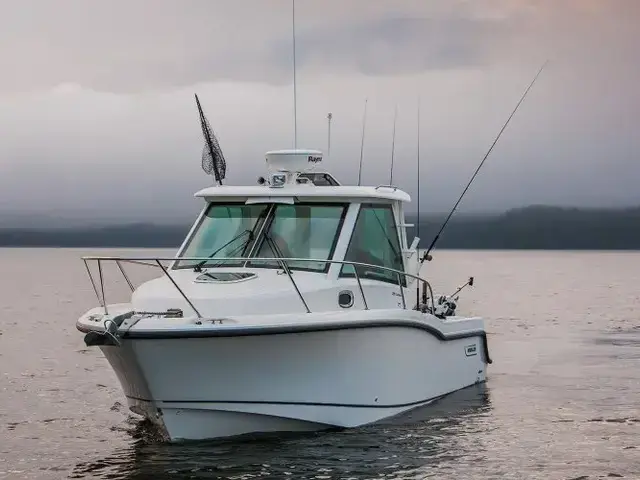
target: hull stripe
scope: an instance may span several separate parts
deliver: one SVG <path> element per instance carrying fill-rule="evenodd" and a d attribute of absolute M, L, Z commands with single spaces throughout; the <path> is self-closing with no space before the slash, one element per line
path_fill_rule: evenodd
<path fill-rule="evenodd" d="M 385 320 L 368 320 L 370 321 L 324 324 L 269 325 L 264 326 L 232 327 L 224 327 L 205 329 L 195 329 L 155 331 L 128 331 L 123 334 L 123 338 L 142 339 L 208 338 L 215 337 L 256 336 L 283 334 L 319 332 L 354 329 L 389 327 L 400 327 L 413 328 L 425 331 L 444 341 L 477 336 L 481 336 L 486 333 L 482 330 L 476 330 L 450 334 L 445 334 L 435 327 L 421 322 L 397 320 L 393 321 Z"/>
<path fill-rule="evenodd" d="M 398 404 L 351 404 L 320 402 L 305 402 L 283 401 L 247 401 L 225 400 L 159 400 L 153 401 L 148 399 L 131 396 L 125 396 L 132 400 L 158 404 L 158 403 L 165 404 L 177 403 L 182 404 L 234 404 L 257 405 L 276 405 L 299 406 L 330 407 L 359 408 L 393 409 L 411 407 L 434 401 L 445 396 L 443 395 L 416 401 Z M 158 405 L 161 409 L 163 405 Z"/>
<path fill-rule="evenodd" d="M 122 334 L 122 338 L 140 340 L 184 339 L 197 338 L 236 337 L 245 336 L 259 336 L 332 331 L 355 329 L 400 327 L 413 328 L 427 332 L 442 341 L 451 341 L 465 338 L 482 337 L 484 361 L 489 364 L 493 363 L 489 355 L 487 335 L 483 329 L 451 334 L 446 334 L 432 326 L 421 322 L 396 320 L 396 321 L 381 320 L 375 321 L 351 322 L 342 324 L 278 325 L 239 327 L 226 327 L 207 329 L 174 330 L 158 331 L 127 331 Z M 78 325 L 78 330 L 84 333 L 89 333 L 94 330 Z"/>

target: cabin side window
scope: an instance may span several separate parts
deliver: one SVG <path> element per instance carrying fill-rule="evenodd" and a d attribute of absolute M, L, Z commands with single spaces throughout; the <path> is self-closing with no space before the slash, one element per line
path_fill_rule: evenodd
<path fill-rule="evenodd" d="M 404 271 L 397 227 L 391 205 L 369 204 L 362 204 L 358 216 L 352 236 L 344 260 L 375 265 L 397 270 Z M 398 277 L 395 272 L 367 267 L 357 266 L 357 272 L 360 277 L 398 284 Z M 340 276 L 349 277 L 354 277 L 354 267 L 350 265 L 343 265 Z M 401 280 L 403 285 L 406 285 L 406 280 L 403 274 Z"/>

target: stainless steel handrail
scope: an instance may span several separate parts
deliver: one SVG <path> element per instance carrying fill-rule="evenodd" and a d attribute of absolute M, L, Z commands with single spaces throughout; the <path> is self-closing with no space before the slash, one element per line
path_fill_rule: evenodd
<path fill-rule="evenodd" d="M 398 190 L 398 187 L 394 185 L 388 184 L 382 184 L 375 187 L 375 190 L 377 190 L 381 188 L 386 188 L 393 189 L 394 192 Z"/>
<path fill-rule="evenodd" d="M 367 310 L 369 309 L 366 300 L 360 278 L 356 268 L 354 268 L 354 272 L 357 283 L 360 291 L 364 306 L 364 309 Z"/>
<path fill-rule="evenodd" d="M 129 287 L 132 292 L 136 289 L 135 288 L 129 278 L 122 266 L 120 262 L 121 261 L 117 261 L 115 262 L 121 272 L 127 283 Z"/>
<path fill-rule="evenodd" d="M 172 276 L 168 273 L 168 269 L 162 265 L 159 258 L 156 262 L 163 272 L 168 278 L 174 286 L 180 293 L 184 299 L 195 312 L 198 318 L 201 319 L 202 317 L 200 313 L 175 281 Z"/>
<path fill-rule="evenodd" d="M 133 285 L 122 267 L 123 262 L 160 268 L 196 314 L 198 318 L 203 318 L 199 312 L 170 274 L 168 268 L 162 265 L 161 261 L 176 261 L 199 262 L 205 260 L 215 260 L 217 264 L 215 268 L 224 267 L 224 262 L 243 262 L 259 260 L 261 262 L 278 262 L 288 275 L 296 292 L 308 313 L 312 313 L 285 262 L 301 262 L 349 265 L 354 267 L 354 274 L 361 296 L 365 311 L 369 308 L 359 274 L 356 267 L 362 267 L 395 273 L 397 278 L 401 296 L 403 308 L 407 308 L 402 282 L 402 278 L 411 278 L 421 283 L 423 288 L 428 290 L 431 301 L 432 313 L 435 309 L 433 291 L 429 282 L 419 276 L 393 268 L 353 261 L 300 258 L 292 257 L 275 257 L 271 258 L 259 257 L 212 258 L 206 257 L 131 257 L 109 256 L 83 256 L 82 259 L 99 302 L 107 314 L 107 304 L 104 291 L 104 280 L 102 270 L 102 262 L 110 261 L 115 262 L 123 275 L 129 287 L 133 290 Z M 99 290 L 88 265 L 87 261 L 96 261 L 98 265 L 100 284 Z M 185 269 L 190 267 L 180 268 Z"/>

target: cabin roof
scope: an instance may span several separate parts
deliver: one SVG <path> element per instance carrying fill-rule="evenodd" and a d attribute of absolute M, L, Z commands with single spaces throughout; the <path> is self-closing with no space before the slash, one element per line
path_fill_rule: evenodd
<path fill-rule="evenodd" d="M 391 200 L 405 202 L 410 202 L 410 196 L 405 192 L 395 187 L 385 186 L 374 187 L 368 186 L 317 186 L 301 184 L 287 185 L 281 188 L 274 188 L 267 185 L 239 186 L 222 185 L 205 188 L 195 193 L 194 197 L 212 198 L 231 197 L 296 197 L 297 199 L 312 198 L 317 200 L 325 198 L 329 201 L 338 201 L 338 199 L 380 200 Z"/>

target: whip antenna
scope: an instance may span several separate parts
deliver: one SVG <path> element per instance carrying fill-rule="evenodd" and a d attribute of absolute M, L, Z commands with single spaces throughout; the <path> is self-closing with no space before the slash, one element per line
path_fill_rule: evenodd
<path fill-rule="evenodd" d="M 330 157 L 331 143 L 331 123 L 333 116 L 331 112 L 330 111 L 327 115 L 328 128 L 327 137 L 327 156 Z"/>
<path fill-rule="evenodd" d="M 293 97 L 294 117 L 294 149 L 297 149 L 297 102 L 296 79 L 296 53 L 295 30 L 295 0 L 292 0 L 292 36 L 293 58 Z"/>
<path fill-rule="evenodd" d="M 202 169 L 209 175 L 213 174 L 216 181 L 220 185 L 222 185 L 222 181 L 225 177 L 226 173 L 226 162 L 218 141 L 210 126 L 208 121 L 205 116 L 198 97 L 195 93 L 195 98 L 199 112 L 201 127 L 205 142 L 202 155 Z"/>
<path fill-rule="evenodd" d="M 420 98 L 418 98 L 417 121 L 417 207 L 416 236 L 420 239 Z"/>
<path fill-rule="evenodd" d="M 435 246 L 440 236 L 460 202 L 464 196 L 481 168 L 497 143 L 502 134 L 520 106 L 523 102 L 528 93 L 549 61 L 547 59 L 541 67 L 525 91 L 509 117 L 499 132 L 497 136 L 482 160 L 465 188 L 452 209 L 438 232 L 431 243 L 421 260 L 421 264 L 426 260 L 431 260 L 429 253 Z"/>
<path fill-rule="evenodd" d="M 395 108 L 394 118 L 393 129 L 392 142 L 391 159 L 390 174 L 390 178 L 389 185 L 393 185 L 393 171 L 394 163 L 395 141 L 396 131 L 397 109 L 397 104 Z"/>
<path fill-rule="evenodd" d="M 361 142 L 360 157 L 358 177 L 358 186 L 362 185 L 361 184 L 361 178 L 363 158 L 363 150 L 364 146 L 365 132 L 367 112 L 367 106 L 368 98 L 365 98 L 364 111 L 363 117 L 362 132 Z"/>

